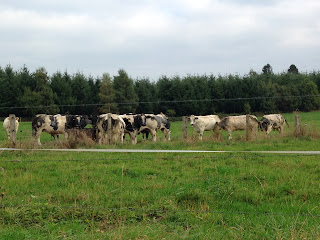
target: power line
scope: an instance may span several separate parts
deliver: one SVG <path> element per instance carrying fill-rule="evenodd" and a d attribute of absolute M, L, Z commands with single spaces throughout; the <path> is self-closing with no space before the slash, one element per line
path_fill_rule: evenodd
<path fill-rule="evenodd" d="M 297 98 L 320 97 L 320 94 L 315 94 L 317 95 L 301 95 L 279 96 L 264 96 L 250 97 L 228 98 L 221 98 L 205 99 L 201 99 L 179 100 L 170 100 L 148 101 L 128 102 L 124 102 L 116 103 L 118 102 L 106 103 L 109 104 L 128 105 L 147 104 L 151 104 L 172 103 L 182 103 L 203 102 L 209 102 L 216 101 L 214 102 L 236 101 L 251 100 L 272 99 Z M 45 105 L 33 106 L 18 106 L 4 107 L 0 107 L 0 111 L 2 109 L 34 109 L 43 108 L 64 107 L 96 107 L 103 106 L 106 104 L 100 103 L 87 103 L 85 104 L 76 104 L 54 105 L 49 105 L 43 106 Z"/>

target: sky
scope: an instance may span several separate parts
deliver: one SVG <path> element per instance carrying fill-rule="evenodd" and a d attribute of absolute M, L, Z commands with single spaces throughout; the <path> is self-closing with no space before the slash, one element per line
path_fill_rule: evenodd
<path fill-rule="evenodd" d="M 261 73 L 263 66 L 269 63 L 272 67 L 274 73 L 286 72 L 291 64 L 295 64 L 300 72 L 320 71 L 320 0 L 314 0 L 199 0 L 121 0 L 117 1 L 105 0 L 57 0 L 53 1 L 45 0 L 0 0 L 0 66 L 4 69 L 9 63 L 16 71 L 25 65 L 31 72 L 43 66 L 50 75 L 58 71 L 74 74 L 79 72 L 89 76 L 98 77 L 107 72 L 112 76 L 117 75 L 119 69 L 124 69 L 132 79 L 148 78 L 152 81 L 156 81 L 162 76 L 206 75 L 248 74 L 251 70 Z"/>

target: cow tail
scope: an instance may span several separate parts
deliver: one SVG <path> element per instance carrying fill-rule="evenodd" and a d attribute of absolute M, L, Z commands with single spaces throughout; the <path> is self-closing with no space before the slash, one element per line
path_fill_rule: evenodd
<path fill-rule="evenodd" d="M 289 127 L 289 125 L 286 119 L 284 118 L 285 121 L 288 127 Z"/>

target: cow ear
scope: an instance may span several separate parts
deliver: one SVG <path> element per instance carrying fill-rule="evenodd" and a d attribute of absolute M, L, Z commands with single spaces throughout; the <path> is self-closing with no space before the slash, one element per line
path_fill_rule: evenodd
<path fill-rule="evenodd" d="M 16 120 L 19 121 L 19 117 L 16 117 Z"/>
<path fill-rule="evenodd" d="M 195 120 L 200 119 L 197 117 L 195 117 Z"/>

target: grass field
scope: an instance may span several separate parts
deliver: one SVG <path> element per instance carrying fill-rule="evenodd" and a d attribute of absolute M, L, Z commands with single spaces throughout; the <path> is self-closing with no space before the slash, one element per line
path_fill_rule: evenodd
<path fill-rule="evenodd" d="M 302 155 L 282 155 L 245 153 L 119 153 L 41 152 L 29 150 L 18 152 L 0 151 L 0 188 L 5 197 L 1 200 L 0 217 L 0 239 L 320 239 L 320 212 L 319 208 L 320 190 L 320 156 Z M 236 132 L 232 141 L 228 140 L 225 132 L 221 141 L 216 140 L 211 133 L 205 133 L 204 141 L 199 142 L 193 130 L 188 126 L 188 140 L 182 140 L 182 122 L 173 122 L 172 127 L 172 141 L 144 142 L 139 138 L 139 143 L 134 146 L 128 143 L 98 146 L 94 144 L 81 142 L 70 147 L 109 148 L 172 149 L 213 150 L 319 150 L 320 138 L 320 112 L 300 113 L 303 130 L 303 135 L 294 137 L 294 115 L 285 114 L 291 128 L 285 128 L 285 135 L 281 137 L 274 131 L 268 139 L 263 133 L 259 133 L 257 139 L 246 143 L 244 132 Z M 18 147 L 32 148 L 31 124 L 22 122 L 18 134 Z M 64 143 L 60 145 L 54 142 L 48 134 L 43 133 L 41 140 L 44 144 L 41 148 L 56 148 L 70 146 Z M 5 131 L 0 131 L 0 147 L 7 147 L 11 144 L 6 140 Z"/>

